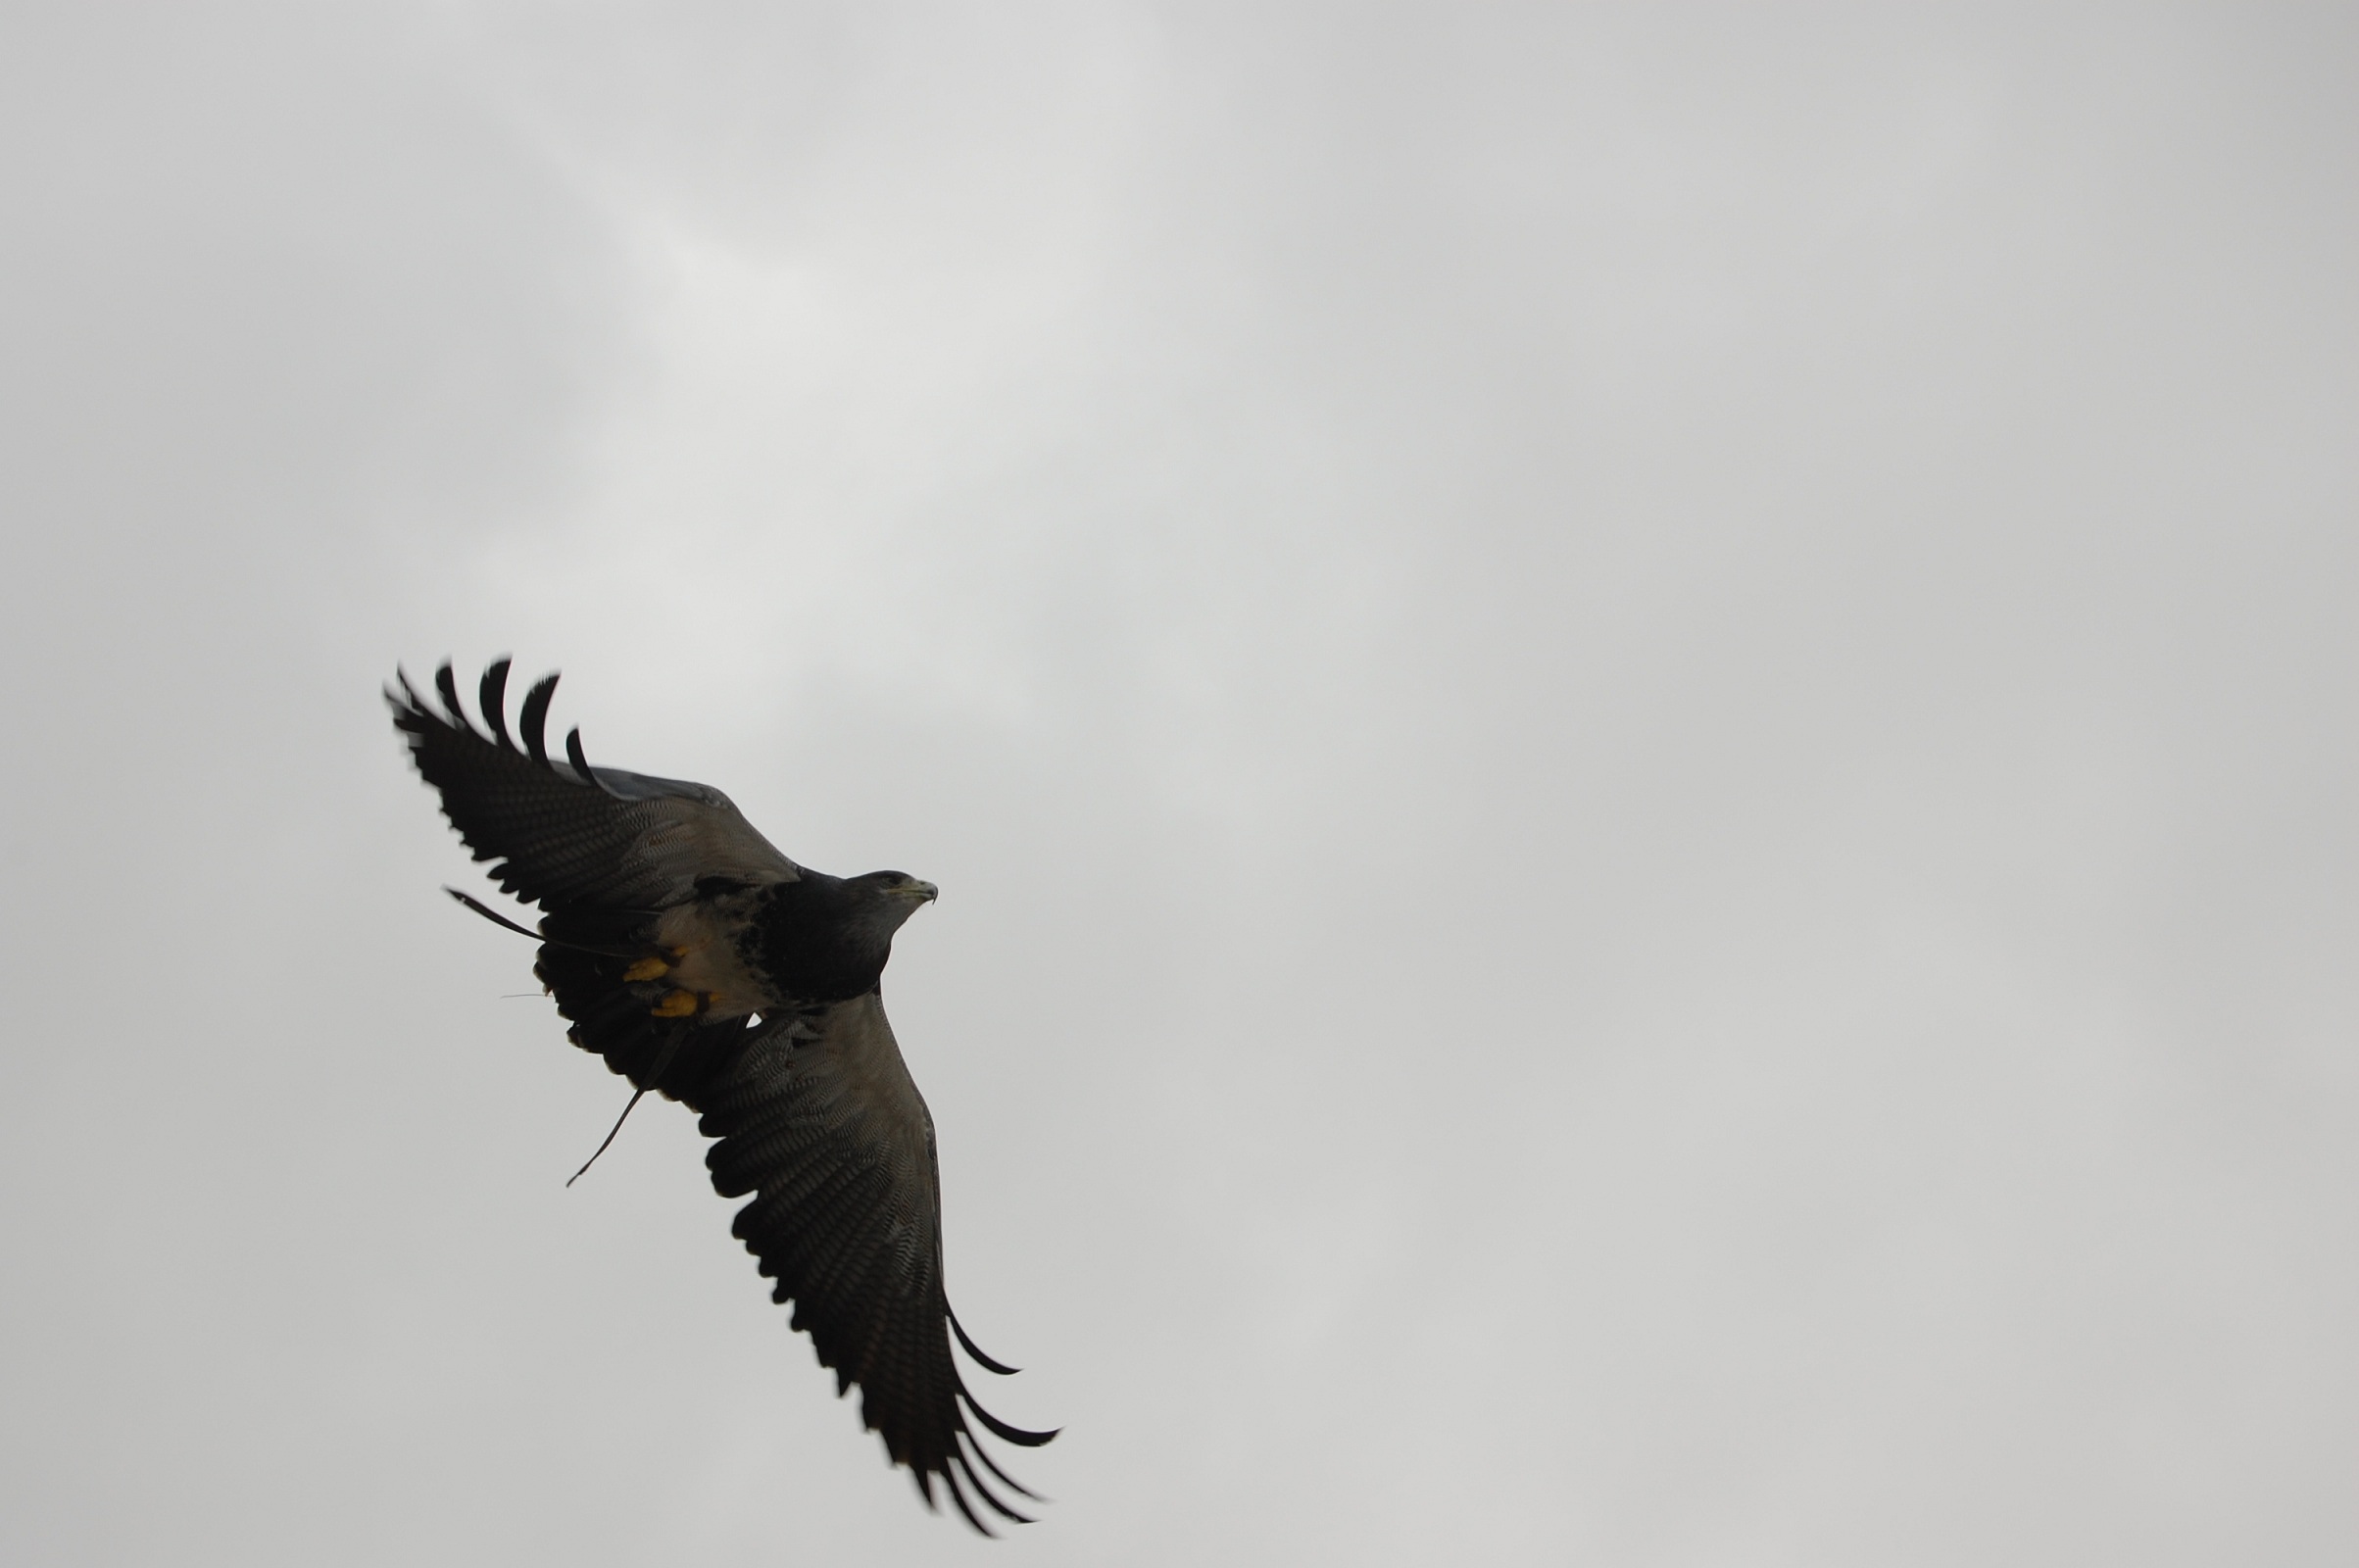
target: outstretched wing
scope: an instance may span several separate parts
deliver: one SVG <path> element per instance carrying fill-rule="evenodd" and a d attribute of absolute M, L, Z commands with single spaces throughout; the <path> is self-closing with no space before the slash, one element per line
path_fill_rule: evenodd
<path fill-rule="evenodd" d="M 1007 1374 L 958 1329 L 943 1283 L 938 1176 L 931 1117 L 904 1063 L 878 995 L 871 993 L 785 1019 L 739 1057 L 732 1073 L 688 1099 L 702 1116 L 714 1187 L 726 1199 L 754 1194 L 732 1227 L 775 1282 L 774 1300 L 795 1302 L 792 1327 L 811 1333 L 820 1363 L 836 1370 L 840 1394 L 860 1386 L 864 1423 L 880 1434 L 894 1461 L 909 1466 L 930 1506 L 936 1476 L 974 1528 L 991 1534 L 966 1498 L 961 1481 L 1006 1519 L 1026 1521 L 988 1488 L 977 1466 L 1022 1496 L 1037 1496 L 1005 1475 L 981 1446 L 967 1417 L 1007 1442 L 1036 1447 L 1056 1435 L 1015 1429 L 980 1407 L 962 1382 L 950 1346 L 953 1333 L 980 1365 Z"/>
<path fill-rule="evenodd" d="M 478 692 L 489 738 L 468 724 L 449 662 L 436 671 L 439 713 L 402 676 L 385 694 L 420 773 L 441 795 L 443 809 L 478 860 L 502 860 L 492 873 L 505 891 L 553 909 L 565 902 L 644 909 L 665 908 L 695 897 L 699 880 L 713 879 L 755 885 L 800 880 L 801 869 L 757 832 L 724 794 L 709 786 L 589 765 L 576 729 L 567 736 L 568 768 L 547 757 L 545 720 L 558 676 L 552 673 L 529 690 L 520 712 L 521 749 L 508 735 L 504 703 L 510 661 L 504 658 L 487 667 Z"/>

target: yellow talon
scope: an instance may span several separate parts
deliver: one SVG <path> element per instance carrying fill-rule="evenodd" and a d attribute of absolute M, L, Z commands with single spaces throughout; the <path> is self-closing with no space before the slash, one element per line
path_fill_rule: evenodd
<path fill-rule="evenodd" d="M 667 960 L 659 956 L 650 956 L 635 961 L 626 968 L 622 978 L 627 982 L 642 982 L 656 979 L 667 972 L 670 966 Z"/>
<path fill-rule="evenodd" d="M 651 1008 L 651 1013 L 658 1017 L 672 1018 L 690 1016 L 700 1011 L 700 999 L 692 992 L 676 989 L 669 992 Z"/>

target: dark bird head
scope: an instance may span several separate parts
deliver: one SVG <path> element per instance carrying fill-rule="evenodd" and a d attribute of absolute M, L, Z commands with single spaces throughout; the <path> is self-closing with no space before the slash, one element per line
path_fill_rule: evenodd
<path fill-rule="evenodd" d="M 938 899 L 939 891 L 935 885 L 896 870 L 880 870 L 848 879 L 844 887 L 852 902 L 852 919 L 867 931 L 887 939 L 924 904 Z"/>
<path fill-rule="evenodd" d="M 777 885 L 759 922 L 762 928 L 762 965 L 770 980 L 792 997 L 809 1002 L 844 1001 L 873 989 L 890 956 L 894 935 L 921 905 L 939 896 L 935 886 L 898 871 L 878 871 L 845 879 L 806 870 L 798 881 Z"/>

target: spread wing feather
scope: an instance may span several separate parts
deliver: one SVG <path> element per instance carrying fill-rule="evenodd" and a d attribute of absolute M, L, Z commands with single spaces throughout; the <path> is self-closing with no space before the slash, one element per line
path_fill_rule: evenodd
<path fill-rule="evenodd" d="M 969 1523 L 990 1533 L 965 1497 L 966 1488 L 1006 1519 L 1025 1520 L 987 1486 L 977 1466 L 1010 1490 L 1033 1496 L 1007 1477 L 976 1443 L 967 1415 L 1009 1443 L 1037 1446 L 1055 1435 L 1018 1430 L 989 1414 L 968 1395 L 952 1354 L 950 1313 L 943 1280 L 938 1179 L 932 1120 L 909 1073 L 876 993 L 801 1014 L 802 1028 L 782 1027 L 745 1051 L 732 1074 L 696 1098 L 715 1190 L 725 1197 L 753 1196 L 732 1226 L 774 1285 L 773 1299 L 794 1302 L 793 1327 L 811 1334 L 819 1361 L 837 1372 L 840 1393 L 860 1385 L 863 1421 L 881 1435 L 894 1461 L 909 1466 L 930 1505 L 936 1476 Z"/>
<path fill-rule="evenodd" d="M 504 711 L 509 661 L 502 659 L 486 669 L 479 700 L 492 735 L 478 733 L 465 714 L 448 662 L 436 672 L 441 710 L 428 706 L 404 675 L 385 694 L 419 771 L 440 792 L 443 809 L 478 860 L 500 860 L 491 873 L 505 891 L 550 908 L 575 901 L 611 907 L 663 908 L 693 899 L 700 879 L 716 878 L 754 885 L 797 881 L 802 870 L 751 826 L 724 794 L 705 785 L 588 765 L 576 731 L 568 737 L 569 768 L 548 758 L 544 726 L 556 675 L 535 684 L 520 713 L 521 749 L 509 737 Z"/>

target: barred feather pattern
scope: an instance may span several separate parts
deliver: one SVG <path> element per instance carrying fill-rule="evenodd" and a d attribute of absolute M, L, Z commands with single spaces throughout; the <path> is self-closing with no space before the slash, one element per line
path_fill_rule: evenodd
<path fill-rule="evenodd" d="M 943 1283 L 937 1159 L 933 1122 L 905 1065 L 878 996 L 873 993 L 796 1016 L 745 1053 L 734 1072 L 702 1098 L 702 1131 L 715 1140 L 707 1156 L 715 1189 L 725 1197 L 752 1196 L 732 1227 L 774 1284 L 773 1299 L 794 1304 L 792 1327 L 810 1333 L 820 1362 L 836 1372 L 840 1394 L 861 1387 L 863 1422 L 882 1436 L 894 1460 L 909 1467 L 930 1505 L 938 1476 L 955 1506 L 979 1530 L 990 1531 L 966 1494 L 1006 1519 L 1029 1522 L 995 1492 L 984 1474 L 1024 1497 L 1038 1496 L 1008 1477 L 982 1447 L 967 1416 L 1004 1441 L 1036 1447 L 1056 1435 L 1013 1428 L 986 1411 L 967 1391 L 951 1348 L 955 1327 Z M 981 1365 L 1009 1371 L 978 1353 Z"/>

